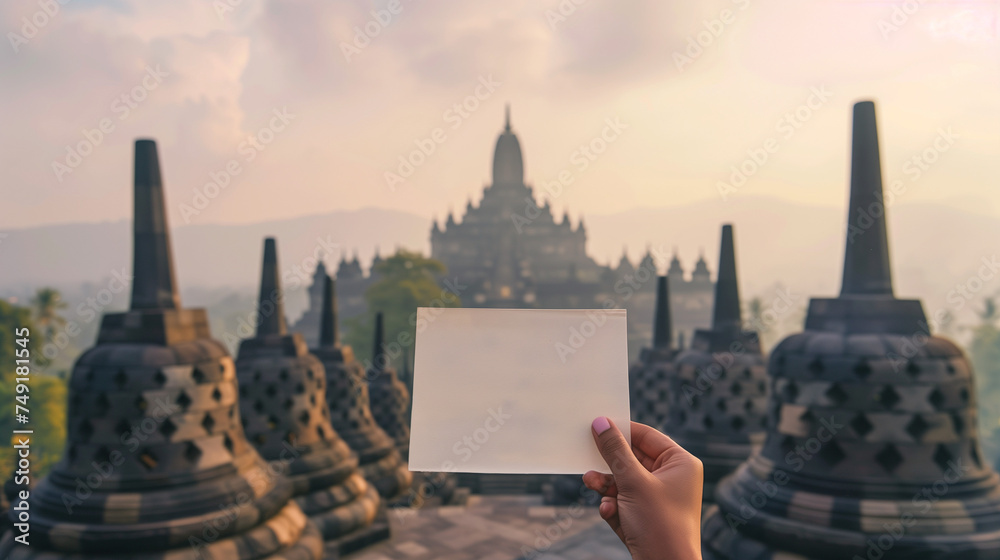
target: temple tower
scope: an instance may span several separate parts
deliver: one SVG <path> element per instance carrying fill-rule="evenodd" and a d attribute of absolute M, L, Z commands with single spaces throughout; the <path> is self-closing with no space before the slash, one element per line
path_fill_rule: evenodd
<path fill-rule="evenodd" d="M 319 346 L 311 351 L 322 363 L 325 369 L 327 384 L 326 398 L 331 413 L 330 420 L 332 425 L 359 457 L 361 470 L 367 480 L 374 485 L 382 496 L 388 500 L 395 499 L 409 489 L 413 478 L 394 441 L 377 423 L 370 408 L 369 389 L 365 379 L 365 368 L 355 359 L 352 347 L 340 345 L 335 287 L 333 278 L 325 277 L 324 284 Z"/>
<path fill-rule="evenodd" d="M 641 349 L 639 362 L 632 365 L 629 372 L 630 402 L 632 420 L 662 429 L 668 420 L 670 381 L 675 374 L 673 361 L 678 351 L 673 347 L 672 340 L 668 278 L 664 275 L 658 278 L 653 329 L 653 342 L 652 347 Z"/>
<path fill-rule="evenodd" d="M 773 350 L 768 367 L 773 382 L 766 442 L 716 492 L 718 508 L 702 526 L 706 559 L 842 558 L 986 560 L 1000 557 L 1000 478 L 980 455 L 973 371 L 961 350 L 952 342 L 930 334 L 921 302 L 893 297 L 874 102 L 866 101 L 854 104 L 851 179 L 843 283 L 839 298 L 811 299 L 804 332 L 788 336 Z"/>
<path fill-rule="evenodd" d="M 68 389 L 67 442 L 62 460 L 31 494 L 31 547 L 13 544 L 10 533 L 0 547 L 0 557 L 10 559 L 194 559 L 204 558 L 317 560 L 323 545 L 318 531 L 292 499 L 293 483 L 274 474 L 246 439 L 240 421 L 235 365 L 223 345 L 211 338 L 205 310 L 181 308 L 174 278 L 160 169 L 154 140 L 139 140 L 135 142 L 134 276 L 130 311 L 104 315 L 95 347 L 82 354 L 74 366 Z"/>
<path fill-rule="evenodd" d="M 716 483 L 731 472 L 749 456 L 754 446 L 762 443 L 766 419 L 767 396 L 769 388 L 764 358 L 761 353 L 757 333 L 743 330 L 742 326 L 732 225 L 723 225 L 711 330 L 696 330 L 689 349 L 683 351 L 675 357 L 676 374 L 672 378 L 668 392 L 670 399 L 670 415 L 664 431 L 703 462 L 705 475 L 704 501 L 712 501 Z M 706 268 L 700 259 L 701 268 Z"/>
<path fill-rule="evenodd" d="M 371 541 L 367 529 L 374 520 L 381 501 L 377 490 L 366 481 L 358 468 L 358 458 L 331 425 L 329 409 L 326 400 L 326 374 L 321 362 L 308 351 L 305 341 L 299 333 L 289 333 L 285 322 L 283 300 L 275 239 L 267 238 L 264 242 L 263 264 L 258 305 L 259 321 L 256 335 L 241 342 L 236 362 L 242 423 L 248 439 L 275 470 L 290 479 L 294 488 L 295 501 L 317 526 L 328 544 L 342 554 L 355 550 Z"/>
<path fill-rule="evenodd" d="M 408 458 L 409 438 L 410 433 L 408 418 L 410 395 L 405 385 L 398 379 L 395 369 L 388 365 L 388 361 L 383 347 L 384 341 L 383 314 L 379 311 L 376 315 L 374 338 L 372 368 L 367 372 L 367 376 L 370 393 L 372 413 L 377 423 L 394 441 L 404 458 Z"/>

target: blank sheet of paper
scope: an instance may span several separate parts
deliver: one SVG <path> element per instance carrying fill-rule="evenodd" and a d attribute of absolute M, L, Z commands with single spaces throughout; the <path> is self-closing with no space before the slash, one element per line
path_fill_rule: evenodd
<path fill-rule="evenodd" d="M 591 423 L 596 416 L 609 416 L 629 438 L 629 404 L 627 362 L 626 315 L 624 310 L 451 309 L 419 308 L 417 314 L 409 467 L 413 471 L 580 474 L 590 470 L 610 472 L 593 441 Z"/>

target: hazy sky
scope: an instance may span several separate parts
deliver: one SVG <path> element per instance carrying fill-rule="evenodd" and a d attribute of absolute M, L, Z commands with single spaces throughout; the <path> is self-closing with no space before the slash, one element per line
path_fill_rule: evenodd
<path fill-rule="evenodd" d="M 576 0 L 479 2 L 280 0 L 72 0 L 50 17 L 42 11 L 47 0 L 0 2 L 0 27 L 8 39 L 0 48 L 0 103 L 5 109 L 0 145 L 0 231 L 46 223 L 116 220 L 131 215 L 131 142 L 138 136 L 158 139 L 172 223 L 251 222 L 374 205 L 443 218 L 449 207 L 459 210 L 488 182 L 493 147 L 507 101 L 524 151 L 527 181 L 539 186 L 566 171 L 572 182 L 551 203 L 574 216 L 712 200 L 725 204 L 718 187 L 753 152 L 768 159 L 730 196 L 765 195 L 824 205 L 844 205 L 850 104 L 861 98 L 878 99 L 885 178 L 902 181 L 900 203 L 935 201 L 986 214 L 1000 216 L 1000 45 L 997 32 L 1000 3 L 995 0 L 909 3 L 884 1 L 722 0 L 695 2 L 652 0 Z M 421 142 L 435 147 L 403 182 L 390 187 L 385 177 Z M 228 165 L 237 172 L 224 189 L 204 188 L 214 175 L 223 183 Z M 604 152 L 589 159 L 578 149 L 592 143 Z M 931 164 L 911 161 L 924 152 Z"/>

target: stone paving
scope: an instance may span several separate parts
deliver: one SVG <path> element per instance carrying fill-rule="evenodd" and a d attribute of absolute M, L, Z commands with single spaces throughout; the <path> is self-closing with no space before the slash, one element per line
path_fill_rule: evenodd
<path fill-rule="evenodd" d="M 543 506 L 540 496 L 476 496 L 469 497 L 467 505 L 420 509 L 394 509 L 389 512 L 393 538 L 348 556 L 344 560 L 570 560 L 628 560 L 630 556 L 617 537 L 599 516 L 595 508 L 578 506 L 570 507 Z"/>

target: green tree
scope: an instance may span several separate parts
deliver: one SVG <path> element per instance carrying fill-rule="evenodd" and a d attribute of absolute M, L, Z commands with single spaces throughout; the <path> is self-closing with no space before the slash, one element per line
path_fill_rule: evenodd
<path fill-rule="evenodd" d="M 44 287 L 39 289 L 31 300 L 32 311 L 35 324 L 41 330 L 46 342 L 51 342 L 58 329 L 66 324 L 66 320 L 60 314 L 60 310 L 67 308 L 67 303 L 63 301 L 60 292 L 53 288 Z"/>
<path fill-rule="evenodd" d="M 969 347 L 969 356 L 976 374 L 980 435 L 982 439 L 984 454 L 1000 467 L 1000 330 L 997 325 L 1000 314 L 994 298 L 986 298 L 982 309 L 978 312 L 979 324 L 971 328 L 972 335 Z"/>
<path fill-rule="evenodd" d="M 377 312 L 383 312 L 386 350 L 395 368 L 402 368 L 405 359 L 412 365 L 413 342 L 415 335 L 415 315 L 417 307 L 461 307 L 458 295 L 442 289 L 436 280 L 446 273 L 446 268 L 441 262 L 410 251 L 400 250 L 376 265 L 375 271 L 381 278 L 366 291 L 367 312 L 359 317 L 346 320 L 344 341 L 352 346 L 357 357 L 364 363 L 371 360 L 373 353 L 374 319 Z M 391 344 L 398 344 L 399 352 L 393 351 L 396 347 Z"/>
<path fill-rule="evenodd" d="M 60 457 L 65 443 L 66 427 L 66 384 L 64 380 L 42 374 L 36 362 L 29 365 L 27 406 L 31 423 L 18 425 L 15 420 L 16 388 L 16 350 L 21 348 L 17 341 L 22 338 L 17 333 L 17 329 L 28 328 L 28 348 L 31 358 L 40 358 L 44 332 L 33 322 L 31 309 L 13 305 L 5 301 L 0 301 L 0 431 L 5 442 L 0 448 L 0 482 L 7 481 L 14 469 L 13 449 L 7 442 L 14 429 L 31 429 L 35 432 L 31 437 L 31 476 L 35 482 L 50 470 Z"/>

